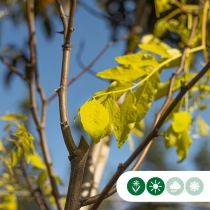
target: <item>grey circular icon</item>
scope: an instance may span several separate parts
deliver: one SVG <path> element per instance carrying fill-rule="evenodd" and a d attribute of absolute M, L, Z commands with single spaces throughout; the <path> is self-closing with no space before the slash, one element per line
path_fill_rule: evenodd
<path fill-rule="evenodd" d="M 181 179 L 177 177 L 172 177 L 174 178 L 170 178 L 167 182 L 166 184 L 166 188 L 168 192 L 168 193 L 175 196 L 181 194 L 183 192 L 184 188 L 184 183 Z"/>
<path fill-rule="evenodd" d="M 196 177 L 194 177 L 190 178 L 186 183 L 185 186 L 186 190 L 190 195 L 194 195 L 194 196 L 198 195 L 202 192 L 204 188 L 204 184 L 203 184 L 202 180 Z"/>

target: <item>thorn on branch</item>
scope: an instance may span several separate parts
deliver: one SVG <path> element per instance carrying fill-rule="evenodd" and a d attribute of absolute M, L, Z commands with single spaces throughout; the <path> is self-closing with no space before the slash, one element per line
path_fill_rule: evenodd
<path fill-rule="evenodd" d="M 62 87 L 61 85 L 60 87 L 54 90 L 54 93 L 55 91 L 58 95 L 59 93 L 59 92 Z"/>
<path fill-rule="evenodd" d="M 124 168 L 124 166 L 121 162 L 118 166 L 118 169 L 120 169 Z"/>
<path fill-rule="evenodd" d="M 73 27 L 71 27 L 70 30 L 72 32 L 76 29 Z"/>

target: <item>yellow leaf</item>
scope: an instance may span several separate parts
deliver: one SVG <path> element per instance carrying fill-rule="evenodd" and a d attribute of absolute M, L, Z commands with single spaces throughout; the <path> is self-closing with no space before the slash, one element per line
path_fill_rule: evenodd
<path fill-rule="evenodd" d="M 37 180 L 37 184 L 40 186 L 44 184 L 44 183 L 47 179 L 47 175 L 48 175 L 46 170 L 42 171 L 38 176 Z"/>
<path fill-rule="evenodd" d="M 40 156 L 36 153 L 32 154 L 29 154 L 29 158 L 31 162 L 32 165 L 37 168 L 43 169 L 47 168 L 46 167 Z"/>
<path fill-rule="evenodd" d="M 21 114 L 7 114 L 3 116 L 0 116 L 0 119 L 3 120 L 7 121 L 18 120 L 27 120 L 27 117 Z"/>
<path fill-rule="evenodd" d="M 91 137 L 95 142 L 96 143 L 100 142 L 98 141 L 99 138 L 102 134 L 109 122 L 109 116 L 108 112 L 104 106 L 100 104 L 97 100 L 93 99 L 93 100 L 84 104 L 80 109 L 81 122 L 82 122 L 84 129 Z"/>
<path fill-rule="evenodd" d="M 124 101 L 120 107 L 120 122 L 119 127 L 115 130 L 115 134 L 118 144 L 119 149 L 125 142 L 126 141 L 131 130 L 135 125 L 136 120 L 137 116 L 137 109 L 134 103 L 135 102 L 135 98 L 134 94 L 130 91 L 129 90 Z"/>
<path fill-rule="evenodd" d="M 3 144 L 2 140 L 0 140 L 0 152 L 5 152 L 5 148 Z"/>
<path fill-rule="evenodd" d="M 188 153 L 188 147 L 193 143 L 191 139 L 190 138 L 188 130 L 184 130 L 186 131 L 183 131 L 181 137 L 177 140 L 176 149 L 178 156 L 181 159 L 178 162 L 180 163 L 182 161 L 187 157 Z"/>
<path fill-rule="evenodd" d="M 192 140 L 190 138 L 188 130 L 185 130 L 180 133 L 176 133 L 173 129 L 171 125 L 166 132 L 164 136 L 165 140 L 165 144 L 166 148 L 169 148 L 173 146 L 177 149 L 176 150 L 177 154 L 180 159 L 179 162 L 183 161 L 187 156 L 188 154 L 188 149 L 191 144 L 192 144 Z"/>
<path fill-rule="evenodd" d="M 143 50 L 149 51 L 155 54 L 159 55 L 164 58 L 170 58 L 171 56 L 164 47 L 159 44 L 153 43 L 149 44 L 139 44 L 138 46 Z"/>
<path fill-rule="evenodd" d="M 186 130 L 190 127 L 192 120 L 192 116 L 187 112 L 176 112 L 178 113 L 174 113 L 172 124 L 172 127 L 174 131 L 178 133 L 182 132 Z"/>
<path fill-rule="evenodd" d="M 98 73 L 97 76 L 102 78 L 105 79 L 121 81 L 124 81 L 129 82 L 134 81 L 146 75 L 147 73 L 144 68 L 142 68 L 134 66 L 116 66 L 116 67 L 108 69 Z"/>
<path fill-rule="evenodd" d="M 13 168 L 17 163 L 17 153 L 14 152 L 16 151 L 12 151 L 11 154 L 11 164 Z"/>
<path fill-rule="evenodd" d="M 121 56 L 115 58 L 115 59 L 119 64 L 128 65 L 136 66 L 140 67 L 151 66 L 157 66 L 158 64 L 159 63 L 155 60 L 147 59 L 145 59 L 143 54 L 131 54 L 127 55 Z"/>

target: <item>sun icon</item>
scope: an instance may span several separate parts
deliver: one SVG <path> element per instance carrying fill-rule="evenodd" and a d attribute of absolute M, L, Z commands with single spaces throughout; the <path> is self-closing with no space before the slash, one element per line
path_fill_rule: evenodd
<path fill-rule="evenodd" d="M 147 183 L 147 189 L 150 194 L 155 195 L 159 195 L 163 192 L 165 188 L 165 184 L 164 184 L 163 180 L 157 177 L 153 177 L 155 178 L 151 178 Z"/>

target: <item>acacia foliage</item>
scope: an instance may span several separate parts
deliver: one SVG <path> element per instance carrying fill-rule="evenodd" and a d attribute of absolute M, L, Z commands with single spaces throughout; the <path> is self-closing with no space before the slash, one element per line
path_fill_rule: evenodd
<path fill-rule="evenodd" d="M 97 76 L 103 79 L 113 80 L 112 84 L 104 90 L 97 92 L 80 107 L 79 113 L 84 128 L 96 143 L 113 130 L 116 137 L 118 147 L 122 147 L 125 142 L 131 136 L 131 132 L 142 138 L 142 134 L 143 120 L 154 102 L 166 96 L 170 84 L 169 80 L 163 81 L 164 74 L 172 68 L 178 68 L 182 55 L 183 49 L 189 39 L 190 33 L 192 29 L 194 12 L 199 8 L 197 4 L 192 5 L 183 0 L 180 1 L 179 7 L 174 3 L 178 1 L 162 0 L 156 0 L 156 13 L 159 18 L 155 25 L 153 34 L 147 34 L 141 38 L 141 42 L 138 46 L 139 50 L 137 53 L 116 57 L 118 65 L 114 67 L 98 73 Z M 0 188 L 6 190 L 8 194 L 0 197 L 0 209 L 17 209 L 17 198 L 14 190 L 22 190 L 22 186 L 18 185 L 14 177 L 14 172 L 22 174 L 20 170 L 22 161 L 27 163 L 34 171 L 34 176 L 35 182 L 32 183 L 41 189 L 45 196 L 49 196 L 53 204 L 53 197 L 51 194 L 51 188 L 48 183 L 48 176 L 46 167 L 42 160 L 42 156 L 37 153 L 34 144 L 34 138 L 20 121 L 27 118 L 20 114 L 8 114 L 0 117 L 0 119 L 6 121 L 5 132 L 5 136 L 0 141 L 0 159 L 7 168 L 8 173 L 3 173 L 0 178 Z M 191 138 L 194 127 L 197 131 L 196 135 L 205 136 L 209 135 L 209 127 L 203 118 L 197 114 L 208 107 L 207 99 L 208 101 L 210 92 L 209 83 L 209 72 L 200 82 L 195 85 L 181 102 L 176 107 L 166 120 L 167 128 L 164 133 L 165 147 L 175 147 L 180 161 L 184 160 L 188 154 L 188 148 L 193 142 Z M 202 9 L 199 15 L 199 21 L 196 28 L 196 33 L 188 50 L 184 70 L 176 79 L 172 90 L 174 93 L 180 89 L 183 84 L 187 84 L 196 74 L 194 66 L 195 62 L 203 65 L 207 62 L 208 58 L 209 34 L 210 30 L 203 30 L 209 26 L 209 1 L 206 0 Z M 177 46 L 170 45 L 170 42 L 161 40 L 162 36 L 166 33 L 174 34 L 174 37 L 178 37 Z M 124 101 L 120 106 L 115 102 L 124 95 L 125 97 Z M 60 178 L 55 176 L 57 183 L 62 184 Z M 200 57 L 203 52 L 204 58 L 201 63 Z M 44 18 L 46 10 L 40 13 Z M 163 12 L 168 12 L 168 15 L 162 16 Z M 47 3 L 53 2 L 50 0 L 44 2 Z"/>
<path fill-rule="evenodd" d="M 139 45 L 140 50 L 136 53 L 117 57 L 115 59 L 119 64 L 114 67 L 100 72 L 96 75 L 103 79 L 113 80 L 110 86 L 99 92 L 97 92 L 84 103 L 80 108 L 78 113 L 81 117 L 81 121 L 84 128 L 96 144 L 113 129 L 119 149 L 123 145 L 128 138 L 130 133 L 133 129 L 137 129 L 138 125 L 144 118 L 154 102 L 159 99 L 167 96 L 170 83 L 170 81 L 160 81 L 164 74 L 172 68 L 178 68 L 183 54 L 183 50 L 189 39 L 193 25 L 193 15 L 198 9 L 198 5 L 189 5 L 184 1 L 180 1 L 180 8 L 172 10 L 169 15 L 159 19 L 154 27 L 154 33 L 143 36 Z M 197 114 L 197 110 L 205 110 L 208 106 L 207 101 L 209 98 L 209 92 L 208 81 L 210 74 L 208 73 L 200 82 L 195 85 L 169 116 L 166 121 L 170 120 L 170 124 L 164 134 L 165 144 L 166 148 L 175 146 L 180 163 L 188 156 L 188 148 L 193 142 L 191 138 L 191 129 L 198 127 L 200 137 L 209 134 L 209 127 L 203 119 Z M 176 79 L 172 91 L 175 92 L 190 81 L 196 75 L 193 67 L 197 61 L 201 66 L 202 64 L 198 57 L 202 52 L 207 63 L 207 46 L 209 45 L 205 30 L 202 28 L 207 27 L 209 20 L 208 12 L 209 10 L 209 2 L 205 0 L 202 11 L 199 14 L 199 20 L 195 30 L 196 34 L 193 38 L 187 51 L 184 68 L 182 72 Z M 164 12 L 172 8 L 173 1 L 155 1 L 156 5 L 156 11 L 158 18 Z M 177 47 L 172 47 L 169 42 L 165 42 L 159 39 L 167 31 L 181 38 Z M 125 101 L 119 106 L 116 101 L 124 95 Z M 205 131 L 201 133 L 201 124 Z M 192 125 L 196 120 L 196 124 Z"/>

